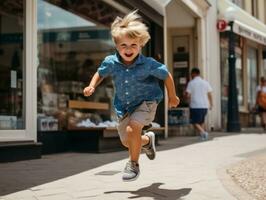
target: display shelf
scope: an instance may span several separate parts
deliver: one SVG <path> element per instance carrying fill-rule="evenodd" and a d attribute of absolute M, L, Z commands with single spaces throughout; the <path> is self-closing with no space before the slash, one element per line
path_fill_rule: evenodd
<path fill-rule="evenodd" d="M 69 100 L 68 102 L 68 106 L 69 108 L 78 109 L 91 109 L 108 110 L 109 108 L 109 104 L 107 103 L 95 102 L 83 101 L 73 100 Z"/>
<path fill-rule="evenodd" d="M 117 132 L 117 128 L 115 127 L 79 127 L 73 126 L 69 126 L 68 125 L 67 130 L 74 131 L 88 131 L 89 134 L 91 130 L 92 131 L 101 130 L 109 133 L 110 132 Z M 153 127 L 148 130 L 149 131 L 153 131 L 159 133 L 163 133 L 165 129 L 164 127 Z"/>
<path fill-rule="evenodd" d="M 67 128 L 67 130 L 72 130 L 70 131 L 79 130 L 89 130 L 87 131 L 94 130 L 103 130 L 107 128 L 105 127 L 77 127 L 72 125 L 68 125 Z"/>

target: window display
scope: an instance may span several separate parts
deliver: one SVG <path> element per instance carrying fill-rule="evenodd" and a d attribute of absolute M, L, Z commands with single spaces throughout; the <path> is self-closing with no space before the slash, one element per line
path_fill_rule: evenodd
<path fill-rule="evenodd" d="M 248 92 L 248 102 L 250 105 L 251 106 L 255 105 L 256 101 L 256 90 L 258 77 L 257 72 L 258 68 L 257 67 L 257 49 L 250 47 L 248 47 L 247 56 L 247 72 L 248 78 L 247 76 Z"/>
<path fill-rule="evenodd" d="M 172 109 L 168 111 L 168 125 L 172 126 L 179 125 L 184 125 L 189 124 L 189 114 L 188 101 L 185 95 L 185 91 L 187 86 L 187 84 L 190 78 L 189 69 L 190 65 L 189 60 L 189 38 L 188 34 L 183 36 L 175 36 L 172 38 L 173 44 L 173 77 L 175 81 L 176 94 L 180 99 L 180 105 L 176 108 Z"/>
<path fill-rule="evenodd" d="M 81 128 L 100 126 L 115 126 L 114 119 L 114 114 L 112 106 L 113 87 L 110 79 L 106 79 L 99 87 L 96 94 L 90 97 L 83 97 L 83 89 L 91 78 L 106 55 L 114 53 L 115 49 L 110 34 L 110 24 L 116 16 L 123 15 L 103 1 L 84 1 L 80 0 L 76 1 L 45 0 L 38 0 L 38 59 L 39 63 L 38 68 L 38 131 L 74 130 Z"/>
<path fill-rule="evenodd" d="M 25 91 L 24 86 L 25 75 L 24 67 L 25 69 L 24 57 L 25 59 L 24 50 L 24 39 L 25 35 L 24 18 L 24 8 L 25 3 L 23 0 L 19 0 L 15 1 L 6 0 L 1 2 L 0 7 L 0 76 L 0 96 L 1 100 L 0 109 L 0 130 L 17 129 L 25 129 Z"/>

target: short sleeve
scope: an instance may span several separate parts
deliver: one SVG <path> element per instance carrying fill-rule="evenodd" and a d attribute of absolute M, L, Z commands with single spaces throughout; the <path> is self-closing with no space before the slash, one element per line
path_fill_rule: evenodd
<path fill-rule="evenodd" d="M 109 57 L 106 57 L 101 64 L 98 69 L 99 70 L 97 70 L 101 78 L 102 77 L 106 77 L 111 75 L 113 71 L 113 66 L 112 62 Z"/>
<path fill-rule="evenodd" d="M 212 92 L 213 91 L 211 86 L 210 85 L 208 81 L 207 83 L 207 90 L 208 92 Z"/>
<path fill-rule="evenodd" d="M 187 93 L 191 94 L 191 86 L 190 81 L 187 86 L 186 91 Z"/>
<path fill-rule="evenodd" d="M 158 62 L 152 58 L 150 58 L 150 68 L 151 66 L 150 71 L 151 75 L 159 79 L 164 80 L 168 77 L 168 71 L 167 67 L 163 64 L 159 62 Z"/>

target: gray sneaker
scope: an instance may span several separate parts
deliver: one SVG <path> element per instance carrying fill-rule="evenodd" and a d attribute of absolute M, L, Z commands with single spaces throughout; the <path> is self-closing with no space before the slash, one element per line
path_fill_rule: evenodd
<path fill-rule="evenodd" d="M 147 156 L 150 160 L 154 160 L 156 155 L 155 142 L 155 136 L 154 132 L 148 131 L 150 132 L 145 132 L 147 133 L 143 134 L 149 137 L 149 144 L 146 145 L 142 147 L 143 151 L 145 152 Z"/>
<path fill-rule="evenodd" d="M 200 137 L 202 141 L 204 141 L 208 140 L 208 132 L 204 132 L 200 134 L 202 135 Z"/>
<path fill-rule="evenodd" d="M 123 175 L 122 177 L 123 181 L 130 182 L 128 181 L 133 181 L 137 179 L 140 173 L 139 166 L 139 164 L 133 161 L 128 161 L 124 170 Z"/>

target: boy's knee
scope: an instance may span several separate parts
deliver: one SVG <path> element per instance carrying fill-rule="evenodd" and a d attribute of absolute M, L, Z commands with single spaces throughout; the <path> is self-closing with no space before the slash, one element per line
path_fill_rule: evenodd
<path fill-rule="evenodd" d="M 143 125 L 142 125 L 137 122 L 136 122 L 132 121 L 134 122 L 129 122 L 129 123 L 126 127 L 125 132 L 126 130 L 126 134 L 121 138 L 120 139 L 123 146 L 128 147 L 130 142 L 138 132 L 141 132 Z"/>
<path fill-rule="evenodd" d="M 130 135 L 133 131 L 134 127 L 133 127 L 129 125 L 126 127 L 127 138 L 129 134 Z"/>
<path fill-rule="evenodd" d="M 133 132 L 141 132 L 141 131 L 143 127 L 143 125 L 136 121 L 132 121 L 134 120 L 130 121 L 127 127 L 126 128 L 127 134 L 129 134 Z"/>

